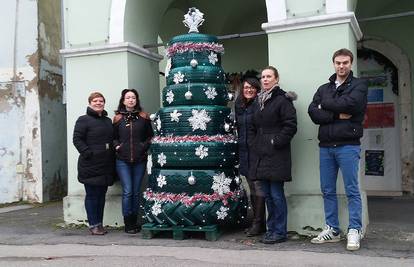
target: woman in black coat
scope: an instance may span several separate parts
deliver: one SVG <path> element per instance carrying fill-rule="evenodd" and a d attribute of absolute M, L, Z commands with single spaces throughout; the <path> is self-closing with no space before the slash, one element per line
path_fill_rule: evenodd
<path fill-rule="evenodd" d="M 297 126 L 296 111 L 292 102 L 297 96 L 293 93 L 287 93 L 278 86 L 279 76 L 276 68 L 269 66 L 262 71 L 261 82 L 263 91 L 258 96 L 255 102 L 255 110 L 251 124 L 249 128 L 249 139 L 252 138 L 250 143 L 251 154 L 249 170 L 249 178 L 261 180 L 261 191 L 264 195 L 268 213 L 267 224 L 267 231 L 263 237 L 262 242 L 268 244 L 283 242 L 287 240 L 287 205 L 284 190 L 284 182 L 291 181 L 291 156 L 290 143 L 297 130 Z"/>
<path fill-rule="evenodd" d="M 116 151 L 116 169 L 122 185 L 122 211 L 124 219 L 125 228 L 124 229 L 126 233 L 135 234 L 140 230 L 137 221 L 141 196 L 140 191 L 141 183 L 146 170 L 147 160 L 147 151 L 149 147 L 153 133 L 151 122 L 147 113 L 143 112 L 140 104 L 138 92 L 134 89 L 124 89 L 121 94 L 117 111 L 113 121 L 114 125 L 114 144 Z"/>
<path fill-rule="evenodd" d="M 252 105 L 257 96 L 260 91 L 260 83 L 257 78 L 249 77 L 244 79 L 242 88 L 240 90 L 239 95 L 235 102 L 235 107 L 236 123 L 238 135 L 239 165 L 239 173 L 246 177 L 250 190 L 250 199 L 253 212 L 253 218 L 252 225 L 247 229 L 246 233 L 249 237 L 258 235 L 266 230 L 265 221 L 265 201 L 263 196 L 258 192 L 259 186 L 260 181 L 251 179 L 248 174 L 250 153 L 248 146 L 248 126 L 251 124 L 254 110 Z"/>
<path fill-rule="evenodd" d="M 96 235 L 103 235 L 107 232 L 103 227 L 103 218 L 105 202 L 105 198 L 108 187 L 113 184 L 115 172 L 114 163 L 113 136 L 113 130 L 111 120 L 107 117 L 107 113 L 104 109 L 105 103 L 105 98 L 100 92 L 94 92 L 88 98 L 89 104 L 86 114 L 78 118 L 75 125 L 73 136 L 73 142 L 80 155 L 78 159 L 78 178 L 79 182 L 83 183 L 86 191 L 85 202 L 85 207 L 91 234 Z"/>

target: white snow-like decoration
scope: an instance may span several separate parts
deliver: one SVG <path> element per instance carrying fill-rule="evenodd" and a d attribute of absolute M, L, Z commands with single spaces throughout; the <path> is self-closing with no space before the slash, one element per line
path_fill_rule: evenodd
<path fill-rule="evenodd" d="M 156 216 L 161 213 L 162 213 L 161 204 L 162 203 L 157 202 L 156 201 L 152 207 L 151 206 L 151 211 L 154 216 Z"/>
<path fill-rule="evenodd" d="M 157 178 L 157 181 L 158 187 L 162 188 L 165 185 L 167 185 L 166 176 L 160 174 Z"/>
<path fill-rule="evenodd" d="M 183 114 L 181 113 L 180 113 L 176 110 L 174 110 L 171 114 L 170 112 L 171 121 L 179 122 L 179 117 Z"/>
<path fill-rule="evenodd" d="M 192 130 L 194 131 L 198 129 L 205 130 L 207 129 L 207 123 L 211 121 L 211 119 L 208 115 L 206 111 L 204 109 L 200 111 L 192 109 L 192 115 L 188 120 L 191 126 L 192 126 Z"/>
<path fill-rule="evenodd" d="M 164 153 L 162 153 L 158 155 L 158 159 L 157 161 L 160 165 L 161 167 L 166 164 L 166 159 L 167 159 Z"/>
<path fill-rule="evenodd" d="M 218 57 L 216 53 L 213 52 L 212 51 L 208 57 L 210 63 L 214 65 L 216 64 L 217 61 L 218 63 Z"/>
<path fill-rule="evenodd" d="M 156 121 L 156 127 L 159 132 L 161 129 L 161 119 L 158 117 Z"/>
<path fill-rule="evenodd" d="M 224 220 L 228 215 L 229 208 L 223 206 L 216 212 L 217 216 L 217 219 L 222 220 Z"/>
<path fill-rule="evenodd" d="M 189 8 L 188 14 L 184 15 L 184 19 L 183 22 L 185 26 L 189 28 L 189 33 L 193 32 L 198 33 L 198 27 L 202 25 L 205 20 L 203 19 L 204 13 L 200 12 L 197 8 L 193 7 L 191 8 Z"/>
<path fill-rule="evenodd" d="M 166 95 L 166 100 L 170 105 L 174 100 L 174 94 L 171 90 L 167 92 Z"/>
<path fill-rule="evenodd" d="M 205 92 L 206 95 L 208 99 L 210 99 L 214 100 L 217 95 L 216 88 L 214 87 L 209 86 Z"/>
<path fill-rule="evenodd" d="M 195 149 L 195 155 L 199 157 L 201 159 L 202 159 L 208 156 L 208 148 L 203 146 L 204 145 L 201 145 Z"/>
<path fill-rule="evenodd" d="M 230 185 L 232 180 L 231 179 L 226 177 L 223 171 L 221 174 L 213 176 L 213 183 L 211 188 L 217 193 L 220 195 L 223 195 L 229 192 L 230 192 Z"/>
<path fill-rule="evenodd" d="M 171 62 L 171 58 L 168 58 L 165 70 L 165 77 L 168 77 L 169 75 L 169 73 L 171 69 L 172 64 Z"/>
<path fill-rule="evenodd" d="M 184 74 L 180 73 L 182 72 L 178 72 L 174 74 L 174 76 L 173 80 L 175 84 L 176 84 L 180 83 L 184 81 L 184 76 L 185 78 Z"/>

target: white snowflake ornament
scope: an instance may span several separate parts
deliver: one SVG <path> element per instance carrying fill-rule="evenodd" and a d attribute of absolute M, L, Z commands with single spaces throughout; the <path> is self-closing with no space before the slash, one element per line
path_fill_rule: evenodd
<path fill-rule="evenodd" d="M 228 215 L 229 208 L 223 206 L 219 208 L 221 209 L 216 212 L 217 218 L 217 219 L 222 220 L 224 220 Z"/>
<path fill-rule="evenodd" d="M 184 81 L 184 76 L 185 78 L 184 74 L 180 73 L 182 72 L 178 72 L 174 74 L 174 76 L 173 80 L 175 84 L 176 84 L 180 83 Z"/>
<path fill-rule="evenodd" d="M 210 63 L 214 65 L 215 65 L 218 60 L 217 54 L 213 52 L 212 51 L 208 57 Z"/>
<path fill-rule="evenodd" d="M 170 89 L 166 94 L 166 100 L 170 105 L 174 100 L 174 94 Z"/>
<path fill-rule="evenodd" d="M 161 203 L 157 202 L 155 202 L 151 209 L 152 214 L 155 216 L 159 215 L 161 212 L 162 214 Z"/>
<path fill-rule="evenodd" d="M 200 111 L 192 109 L 192 115 L 188 120 L 191 126 L 192 126 L 192 130 L 194 131 L 198 129 L 205 130 L 207 129 L 207 123 L 211 121 L 211 119 L 208 115 L 206 111 L 204 109 Z"/>
<path fill-rule="evenodd" d="M 226 177 L 223 171 L 221 174 L 213 176 L 213 183 L 211 188 L 217 193 L 220 195 L 223 195 L 229 192 L 230 192 L 230 185 L 232 180 L 231 179 Z"/>
<path fill-rule="evenodd" d="M 168 77 L 169 75 L 169 73 L 171 69 L 172 64 L 171 62 L 171 58 L 168 58 L 167 63 L 165 69 L 165 76 Z"/>
<path fill-rule="evenodd" d="M 183 114 L 181 113 L 180 113 L 176 110 L 174 110 L 171 114 L 170 112 L 171 121 L 179 122 L 179 117 Z"/>
<path fill-rule="evenodd" d="M 166 178 L 165 176 L 160 174 L 157 178 L 157 181 L 158 187 L 162 188 L 163 186 L 167 184 Z"/>
<path fill-rule="evenodd" d="M 208 148 L 203 146 L 204 145 L 201 145 L 195 149 L 195 154 L 197 157 L 198 155 L 200 159 L 202 159 L 208 156 Z"/>
<path fill-rule="evenodd" d="M 156 122 L 156 127 L 159 132 L 161 129 L 161 120 L 158 116 Z"/>
<path fill-rule="evenodd" d="M 157 161 L 160 165 L 161 167 L 166 164 L 166 157 L 164 153 L 162 153 L 158 155 L 158 159 Z"/>
<path fill-rule="evenodd" d="M 210 99 L 214 100 L 217 95 L 216 88 L 214 87 L 209 86 L 205 92 L 206 95 L 208 99 Z"/>

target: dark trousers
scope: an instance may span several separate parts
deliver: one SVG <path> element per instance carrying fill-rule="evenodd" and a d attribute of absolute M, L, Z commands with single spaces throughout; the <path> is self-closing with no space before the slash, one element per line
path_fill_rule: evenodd
<path fill-rule="evenodd" d="M 109 186 L 100 186 L 84 184 L 85 189 L 86 193 L 85 200 L 85 207 L 89 224 L 90 227 L 94 227 L 100 225 L 102 225 L 103 221 L 104 210 L 106 193 Z"/>
<path fill-rule="evenodd" d="M 261 184 L 262 186 L 261 190 L 262 190 L 265 196 L 265 200 L 268 213 L 267 224 L 267 229 L 271 234 L 276 235 L 280 237 L 287 237 L 287 214 L 288 216 L 287 208 L 287 204 L 284 192 L 284 182 L 273 181 L 263 180 Z"/>

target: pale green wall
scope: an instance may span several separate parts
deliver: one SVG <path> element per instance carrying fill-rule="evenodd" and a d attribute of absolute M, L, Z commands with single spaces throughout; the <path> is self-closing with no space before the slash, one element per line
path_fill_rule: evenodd
<path fill-rule="evenodd" d="M 395 19 L 380 20 L 368 22 L 361 22 L 360 26 L 363 32 L 365 38 L 373 37 L 377 37 L 390 42 L 402 49 L 403 53 L 408 57 L 410 64 L 412 67 L 414 60 L 414 36 L 412 33 L 411 27 L 408 25 L 414 25 L 414 16 L 408 16 L 410 17 L 394 18 Z M 414 92 L 414 84 L 411 79 L 412 84 L 411 93 L 413 96 Z M 411 77 L 414 77 L 414 68 L 411 67 L 411 73 Z M 414 110 L 414 104 L 412 101 L 412 110 Z M 414 122 L 414 115 L 413 117 L 413 124 Z"/>
<path fill-rule="evenodd" d="M 268 52 L 267 35 L 262 35 L 260 36 L 250 37 L 246 38 L 242 38 L 227 40 L 222 41 L 225 49 L 225 53 L 222 57 L 222 65 L 225 71 L 230 73 L 244 71 L 253 69 L 260 70 L 264 67 L 268 65 Z"/>
<path fill-rule="evenodd" d="M 70 0 L 63 0 L 65 9 L 64 13 L 65 29 L 65 35 L 66 47 L 79 47 L 107 43 L 109 36 L 109 21 L 111 4 L 111 0 L 90 0 L 86 1 Z"/>
<path fill-rule="evenodd" d="M 160 99 L 158 66 L 158 62 L 151 61 L 145 58 L 129 53 L 128 56 L 128 80 L 129 88 L 135 88 L 139 91 L 141 105 L 146 112 L 153 113 L 159 109 L 160 105 Z"/>
<path fill-rule="evenodd" d="M 319 184 L 319 152 L 317 136 L 317 127 L 310 119 L 307 113 L 307 109 L 317 88 L 322 84 L 328 82 L 328 78 L 334 73 L 331 57 L 334 51 L 340 48 L 345 47 L 349 48 L 354 51 L 356 46 L 355 39 L 349 37 L 353 35 L 349 25 L 343 24 L 326 27 L 322 27 L 278 33 L 269 35 L 269 45 L 271 48 L 269 51 L 269 64 L 273 65 L 278 69 L 280 76 L 280 84 L 283 89 L 295 91 L 298 95 L 298 100 L 294 102 L 297 110 L 298 120 L 298 131 L 293 141 L 293 174 L 294 180 L 288 187 L 295 192 L 310 193 L 320 193 Z"/>
<path fill-rule="evenodd" d="M 305 0 L 307 1 L 299 0 L 289 0 L 287 1 L 286 2 L 286 7 L 287 11 L 286 11 L 288 18 L 301 17 L 313 16 L 323 14 L 326 12 L 325 5 L 324 5 L 326 1 L 324 0 Z"/>
<path fill-rule="evenodd" d="M 127 1 L 125 12 L 125 24 L 124 37 L 125 41 L 135 42 L 139 45 L 149 44 L 157 42 L 158 33 L 160 30 L 161 20 L 163 16 L 165 11 L 168 7 L 172 0 L 136 0 L 134 1 Z"/>
<path fill-rule="evenodd" d="M 108 113 L 109 117 L 112 118 L 119 99 L 121 90 L 128 87 L 128 78 L 126 70 L 128 62 L 126 53 L 112 53 L 112 54 L 78 57 L 70 58 L 66 59 L 66 70 L 67 92 L 68 106 L 67 104 L 68 154 L 68 190 L 71 195 L 84 194 L 83 185 L 77 181 L 77 163 L 78 153 L 72 143 L 74 125 L 78 117 L 85 114 L 88 103 L 88 97 L 91 92 L 96 91 L 102 92 L 106 99 L 106 104 L 105 109 Z"/>
<path fill-rule="evenodd" d="M 320 85 L 327 82 L 329 77 L 334 73 L 331 57 L 334 51 L 344 47 L 356 52 L 356 41 L 349 24 L 342 24 L 322 27 L 303 29 L 269 34 L 269 64 L 274 66 L 279 70 L 280 78 L 280 86 L 285 90 L 295 91 L 298 95 L 298 100 L 294 102 L 297 111 L 298 125 L 298 131 L 292 142 L 292 173 L 293 181 L 286 184 L 286 192 L 288 200 L 288 230 L 304 234 L 308 233 L 307 230 L 321 228 L 324 224 L 323 200 L 320 189 L 319 174 L 319 149 L 317 135 L 317 127 L 310 119 L 307 113 L 308 106 L 315 92 Z M 337 183 L 338 193 L 339 217 L 341 229 L 347 229 L 348 225 L 347 201 L 344 192 L 342 179 L 340 177 Z M 363 214 L 364 229 L 368 222 L 368 216 L 366 196 L 362 190 Z"/>

